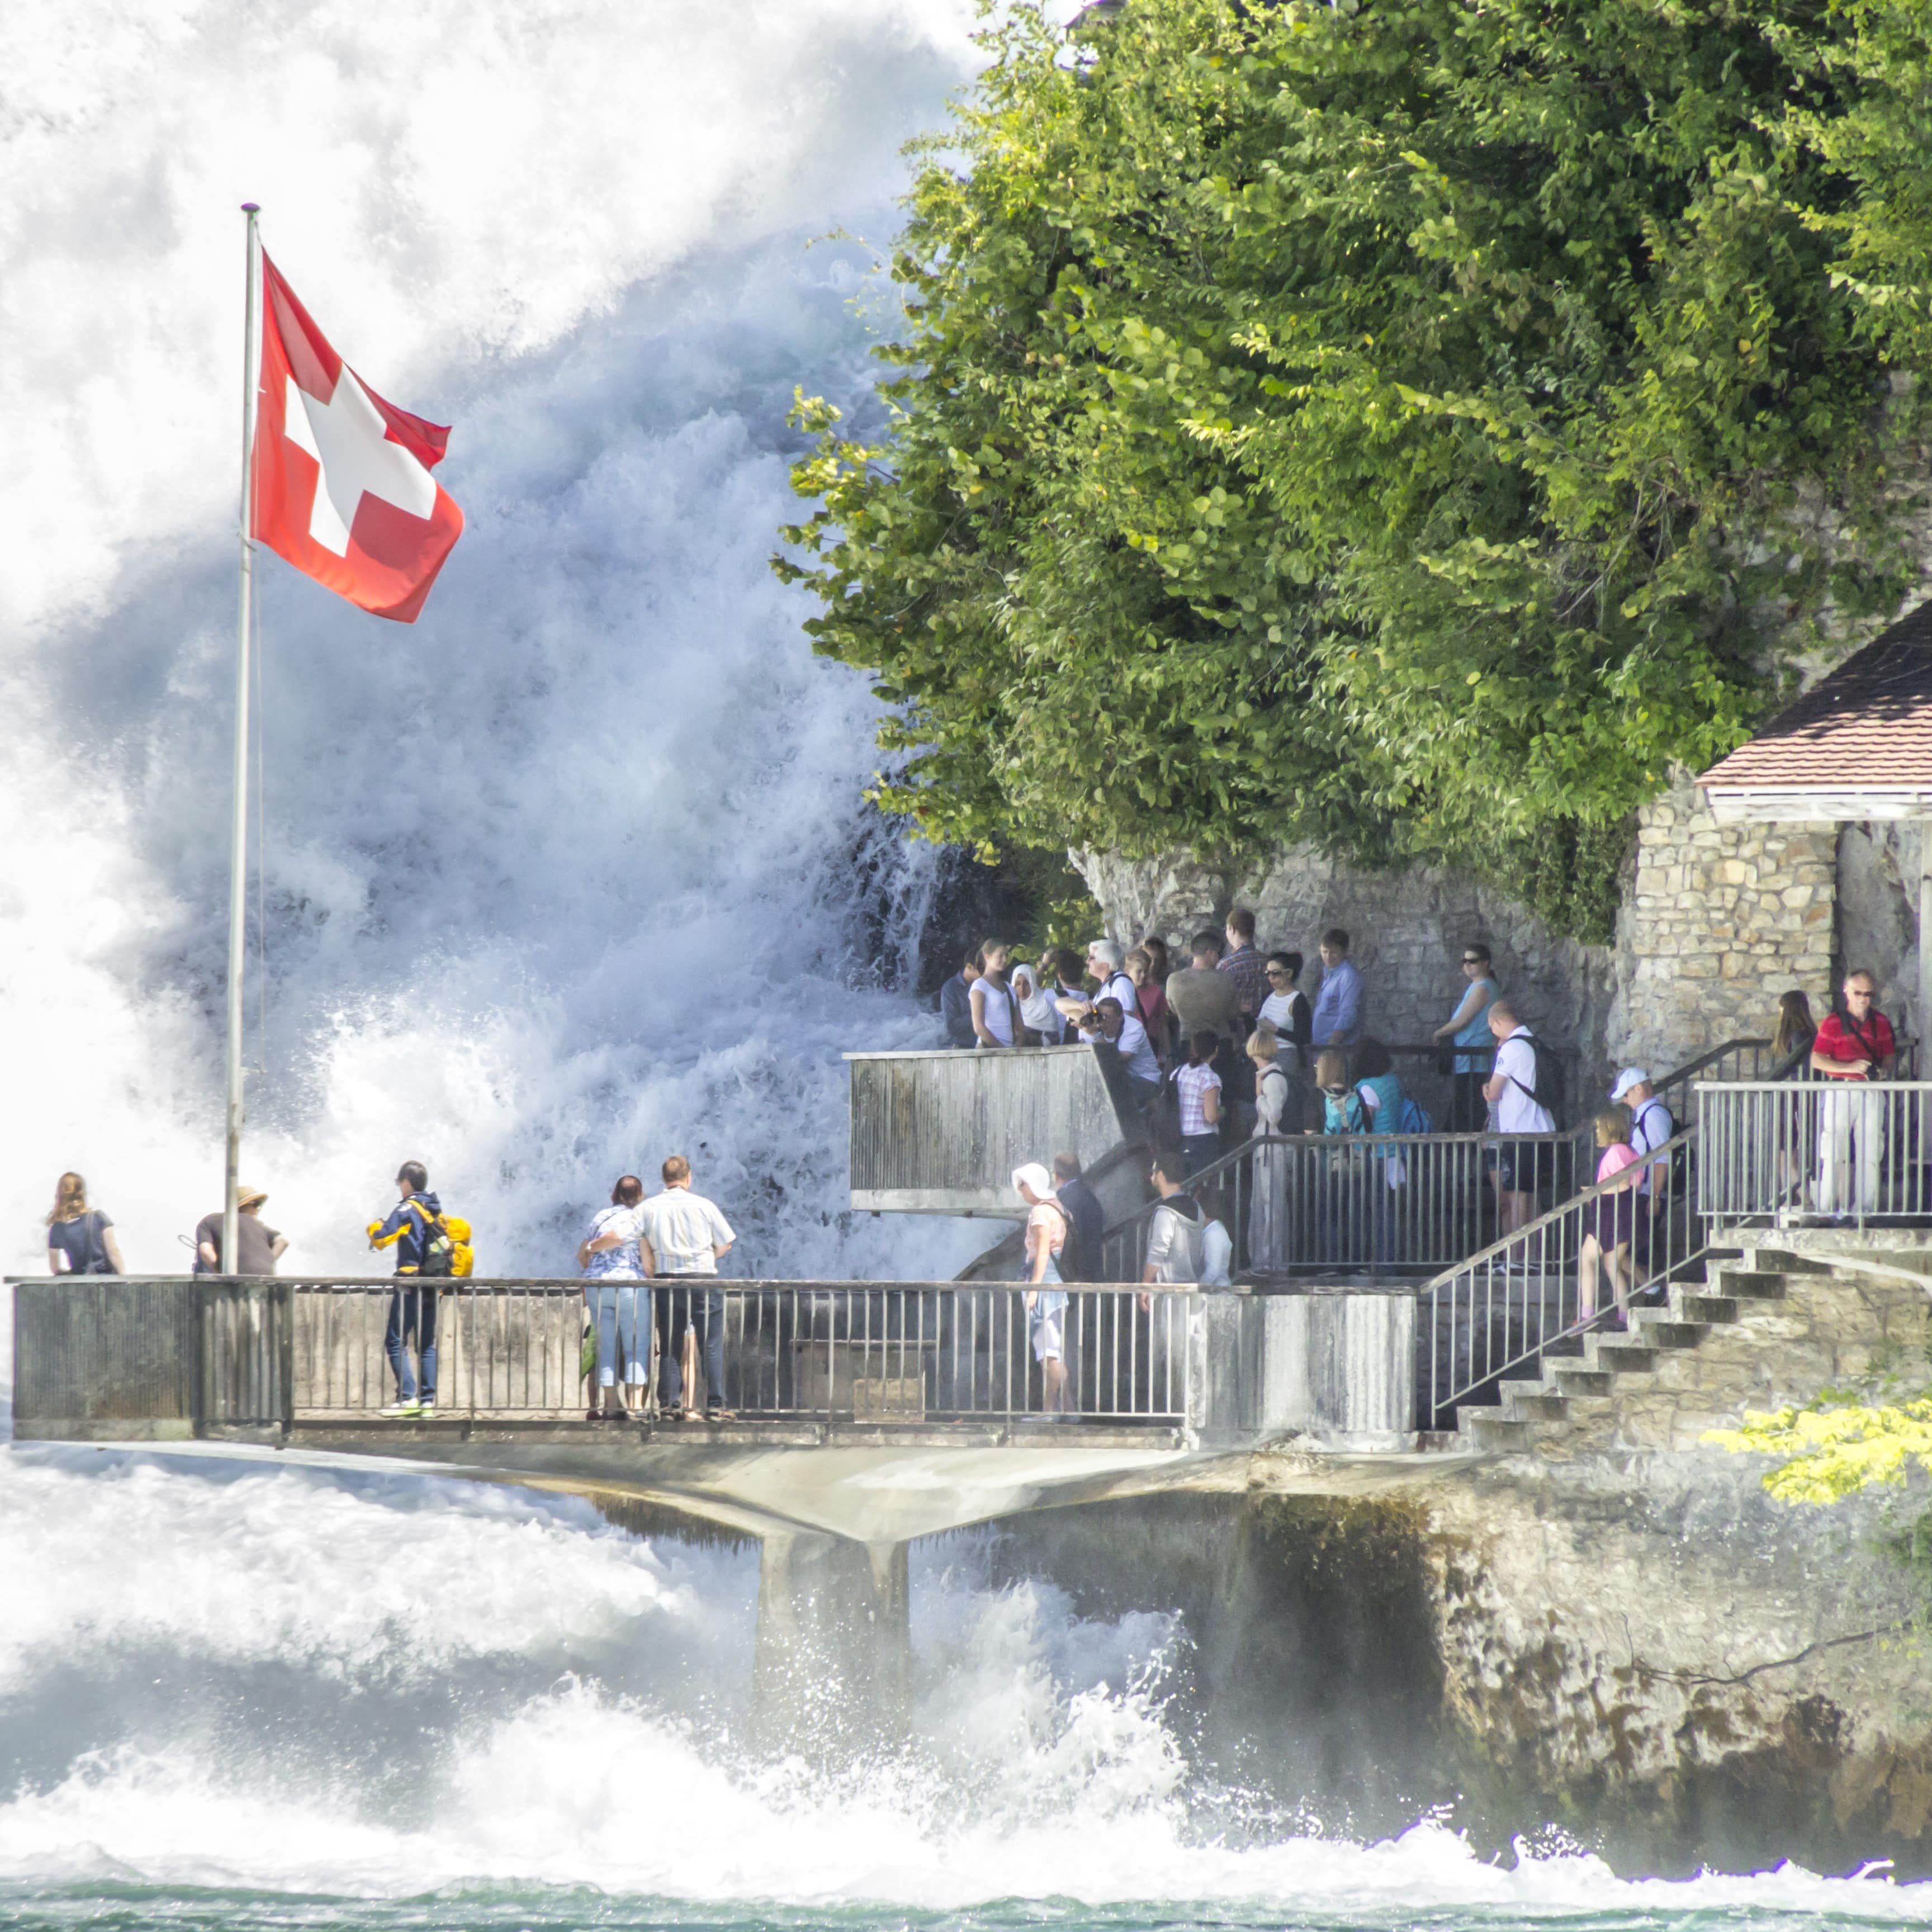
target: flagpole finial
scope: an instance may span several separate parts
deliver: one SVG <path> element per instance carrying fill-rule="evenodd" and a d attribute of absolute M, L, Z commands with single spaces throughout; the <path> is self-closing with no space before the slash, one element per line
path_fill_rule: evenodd
<path fill-rule="evenodd" d="M 248 214 L 253 214 L 260 212 L 260 205 L 251 201 L 241 205 L 241 212 Z"/>

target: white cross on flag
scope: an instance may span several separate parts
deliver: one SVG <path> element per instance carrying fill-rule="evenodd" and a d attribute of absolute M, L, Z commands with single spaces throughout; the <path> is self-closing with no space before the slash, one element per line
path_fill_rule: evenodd
<path fill-rule="evenodd" d="M 392 406 L 370 389 L 334 352 L 273 265 L 264 254 L 262 345 L 253 472 L 253 534 L 298 569 L 374 614 L 410 622 L 419 614 L 435 577 L 464 526 L 461 511 L 429 473 L 445 454 L 449 430 Z"/>

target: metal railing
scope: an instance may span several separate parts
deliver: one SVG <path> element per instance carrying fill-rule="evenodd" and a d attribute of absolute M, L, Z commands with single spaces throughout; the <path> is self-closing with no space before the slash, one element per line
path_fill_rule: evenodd
<path fill-rule="evenodd" d="M 1711 1250 L 1703 1222 L 1694 1208 L 1700 1129 L 1692 1126 L 1616 1178 L 1590 1186 L 1430 1282 L 1419 1293 L 1418 1346 L 1426 1353 L 1418 1376 L 1419 1426 L 1427 1430 L 1452 1427 L 1456 1407 L 1479 1396 L 1501 1378 L 1553 1352 L 1580 1352 L 1581 1335 L 1613 1319 L 1618 1303 L 1627 1305 L 1673 1280 L 1694 1276 Z M 1647 1171 L 1654 1192 L 1637 1191 Z"/>
<path fill-rule="evenodd" d="M 683 1372 L 693 1370 L 699 1385 L 681 1391 L 690 1406 L 716 1402 L 743 1419 L 882 1421 L 1012 1420 L 1048 1413 L 1045 1378 L 1024 1287 L 1012 1285 L 718 1283 L 715 1288 L 688 1280 L 635 1284 L 634 1318 L 619 1338 L 617 1373 L 647 1389 L 658 1386 L 654 1313 L 662 1310 Z M 581 1413 L 590 1396 L 579 1369 L 586 1324 L 581 1281 L 446 1284 L 440 1297 L 437 1412 L 492 1420 Z M 1144 1297 L 1120 1286 L 1061 1288 L 1068 1298 L 1059 1323 L 1068 1409 L 1089 1420 L 1178 1423 L 1186 1413 L 1186 1290 L 1166 1290 Z M 296 1420 L 367 1414 L 392 1398 L 382 1345 L 388 1318 L 389 1285 L 302 1284 L 294 1294 Z M 706 1324 L 721 1320 L 722 1391 L 704 1387 Z"/>
<path fill-rule="evenodd" d="M 1932 1218 L 1932 1083 L 1915 1081 L 1851 1082 L 1820 1078 L 1700 1084 L 1696 1097 L 1705 1153 L 1698 1168 L 1700 1210 L 1720 1222 L 1756 1220 L 1785 1224 L 1812 1220 L 1897 1222 Z"/>
<path fill-rule="evenodd" d="M 1255 1278 L 1340 1272 L 1383 1275 L 1438 1271 L 1461 1262 L 1500 1235 L 1498 1185 L 1505 1174 L 1532 1184 L 1513 1189 L 1556 1208 L 1588 1183 L 1597 1156 L 1588 1124 L 1552 1135 L 1502 1136 L 1488 1132 L 1418 1136 L 1258 1136 L 1198 1172 L 1190 1185 L 1234 1240 L 1236 1270 Z M 1748 1037 L 1723 1042 L 1662 1077 L 1654 1085 L 1681 1127 L 1686 1123 L 1694 1087 L 1701 1079 L 1754 1079 L 1772 1070 L 1768 1040 Z M 1143 1268 L 1147 1226 L 1158 1203 L 1150 1202 L 1108 1226 L 1101 1271 L 1110 1280 L 1134 1280 Z"/>
<path fill-rule="evenodd" d="M 1491 1176 L 1507 1173 L 1533 1184 L 1522 1191 L 1568 1194 L 1573 1184 L 1575 1136 L 1564 1135 L 1258 1136 L 1197 1172 L 1188 1184 L 1206 1214 L 1223 1222 L 1234 1243 L 1236 1269 L 1253 1277 L 1338 1272 L 1380 1274 L 1439 1269 L 1471 1252 L 1493 1225 L 1497 1202 Z M 1144 1264 L 1148 1225 L 1160 1203 L 1152 1201 L 1107 1229 L 1100 1270 L 1110 1279 L 1134 1280 Z"/>
<path fill-rule="evenodd" d="M 416 1370 L 434 1334 L 435 1414 L 496 1424 L 584 1420 L 598 1371 L 585 1368 L 586 1315 L 582 1280 L 503 1280 L 399 1284 L 394 1280 L 85 1278 L 24 1281 L 16 1289 L 19 1420 L 76 1423 L 149 1419 L 237 1431 L 369 1421 L 396 1400 L 389 1330 L 399 1297 L 416 1320 L 407 1354 Z M 686 1404 L 721 1403 L 744 1420 L 817 1423 L 1016 1422 L 1059 1411 L 1108 1424 L 1183 1426 L 1189 1416 L 1193 1289 L 1067 1285 L 1056 1324 L 1066 1394 L 1050 1412 L 1040 1333 L 1022 1284 L 800 1283 L 662 1280 L 636 1284 L 615 1367 L 634 1397 L 658 1384 L 656 1312 L 684 1374 Z M 704 1343 L 714 1316 L 722 1338 L 722 1390 L 706 1386 Z M 172 1325 L 132 1319 L 156 1291 L 180 1312 Z"/>

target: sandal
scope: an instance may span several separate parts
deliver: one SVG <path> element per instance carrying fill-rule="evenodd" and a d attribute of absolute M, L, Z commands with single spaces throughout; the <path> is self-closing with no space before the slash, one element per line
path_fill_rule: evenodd
<path fill-rule="evenodd" d="M 721 1406 L 707 1408 L 704 1419 L 708 1423 L 735 1421 L 737 1418 L 734 1412 Z"/>
<path fill-rule="evenodd" d="M 686 1412 L 681 1404 L 674 1403 L 660 1407 L 657 1418 L 661 1422 L 676 1423 L 682 1421 L 686 1417 Z"/>

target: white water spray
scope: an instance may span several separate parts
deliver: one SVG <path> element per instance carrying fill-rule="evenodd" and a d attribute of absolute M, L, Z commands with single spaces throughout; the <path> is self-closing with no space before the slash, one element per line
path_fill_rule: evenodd
<path fill-rule="evenodd" d="M 481 1267 L 567 1271 L 582 1219 L 619 1174 L 683 1149 L 745 1234 L 740 1264 L 766 1275 L 948 1272 L 979 1244 L 970 1234 L 843 1222 L 842 1048 L 930 1040 L 933 1029 L 852 939 L 853 879 L 884 852 L 884 914 L 904 966 L 931 868 L 862 810 L 874 705 L 862 681 L 814 661 L 765 560 L 787 514 L 785 412 L 794 384 L 863 391 L 865 248 L 806 244 L 836 223 L 886 238 L 903 138 L 937 124 L 970 58 L 968 0 L 747 0 L 744 5 L 435 4 L 406 9 L 83 2 L 0 20 L 0 255 L 9 263 L 0 381 L 10 455 L 0 480 L 5 691 L 16 734 L 0 784 L 10 877 L 0 895 L 0 1037 L 20 1096 L 0 1130 L 8 1264 L 39 1265 L 38 1217 L 63 1167 L 84 1172 L 137 1270 L 183 1267 L 176 1237 L 219 1201 L 219 1011 L 240 272 L 238 201 L 262 201 L 267 244 L 342 349 L 388 393 L 456 428 L 443 476 L 470 526 L 418 626 L 368 619 L 269 560 L 263 564 L 266 1018 L 254 1023 L 247 1172 L 306 1268 L 368 1268 L 358 1231 L 410 1155 L 479 1229 Z"/>

